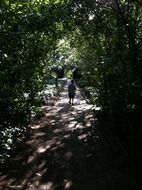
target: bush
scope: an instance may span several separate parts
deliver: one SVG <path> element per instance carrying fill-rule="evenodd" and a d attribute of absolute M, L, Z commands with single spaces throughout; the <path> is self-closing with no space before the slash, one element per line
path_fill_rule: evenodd
<path fill-rule="evenodd" d="M 78 82 L 78 85 L 82 88 L 88 86 L 89 86 L 89 82 L 88 81 L 84 79 L 80 79 Z"/>

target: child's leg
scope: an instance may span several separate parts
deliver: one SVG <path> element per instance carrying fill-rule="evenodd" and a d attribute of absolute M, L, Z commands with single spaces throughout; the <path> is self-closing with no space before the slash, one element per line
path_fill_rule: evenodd
<path fill-rule="evenodd" d="M 72 104 L 74 104 L 74 98 L 72 96 Z"/>
<path fill-rule="evenodd" d="M 71 97 L 69 95 L 69 103 L 71 103 Z"/>

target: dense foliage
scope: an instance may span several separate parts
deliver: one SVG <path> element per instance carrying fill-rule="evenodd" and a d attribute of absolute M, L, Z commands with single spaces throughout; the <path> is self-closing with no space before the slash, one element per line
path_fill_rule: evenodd
<path fill-rule="evenodd" d="M 3 150 L 11 149 L 11 145 L 17 140 L 19 136 L 23 135 L 24 131 L 27 132 L 26 126 L 30 119 L 32 114 L 40 103 L 37 98 L 39 92 L 45 88 L 47 81 L 50 77 L 51 73 L 50 72 L 50 58 L 53 53 L 52 52 L 55 48 L 56 42 L 61 35 L 60 28 L 61 27 L 58 23 L 58 19 L 57 14 L 54 15 L 55 11 L 54 4 L 47 1 L 43 2 L 43 4 L 38 1 L 8 1 L 4 0 L 6 1 L 1 1 L 0 12 L 0 47 L 0 58 L 1 56 L 0 65 L 0 126 L 1 130 L 0 135 L 1 152 L 2 154 L 0 157 L 4 157 Z"/>
<path fill-rule="evenodd" d="M 141 53 L 142 45 L 141 43 L 142 35 L 141 31 L 142 27 L 142 10 L 140 1 L 131 1 L 127 0 L 123 1 L 111 0 L 113 1 L 98 1 L 101 3 L 94 3 L 86 0 L 82 5 L 78 4 L 78 10 L 76 13 L 76 23 L 79 29 L 75 32 L 77 37 L 74 41 L 79 55 L 79 64 L 82 69 L 84 79 L 80 82 L 91 89 L 95 88 L 93 97 L 92 98 L 93 102 L 100 106 L 110 124 L 117 135 L 129 144 L 133 144 L 136 149 L 138 148 L 138 143 L 140 142 L 141 134 L 141 125 L 140 116 L 142 112 L 142 93 L 141 95 L 142 87 L 141 83 L 142 77 L 142 71 L 141 66 L 142 58 Z"/>
<path fill-rule="evenodd" d="M 83 75 L 82 86 L 88 86 L 92 93 L 92 102 L 101 108 L 110 119 L 111 125 L 117 127 L 118 131 L 132 132 L 135 127 L 135 122 L 139 119 L 142 112 L 141 84 L 142 76 L 142 71 L 141 67 L 142 57 L 141 53 L 142 49 L 141 41 L 142 37 L 142 8 L 140 0 L 102 0 L 98 1 L 86 0 L 81 1 L 77 0 L 28 0 L 30 1 L 19 0 L 15 1 L 11 0 L 2 0 L 0 3 L 0 94 L 0 123 L 1 131 L 0 133 L 2 148 L 10 149 L 9 145 L 17 138 L 16 134 L 23 134 L 34 110 L 40 104 L 37 100 L 38 92 L 42 91 L 46 86 L 47 81 L 51 76 L 51 71 L 57 72 L 66 69 L 67 71 L 77 65 Z M 142 129 L 137 127 L 137 133 Z M 140 120 L 136 125 L 140 126 Z"/>

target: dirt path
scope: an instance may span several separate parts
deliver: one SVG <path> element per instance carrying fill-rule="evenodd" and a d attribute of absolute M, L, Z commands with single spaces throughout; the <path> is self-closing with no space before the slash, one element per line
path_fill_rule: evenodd
<path fill-rule="evenodd" d="M 67 89 L 65 85 L 65 89 L 61 94 L 61 96 L 54 106 L 51 107 L 47 106 L 43 107 L 45 115 L 42 119 L 35 124 L 31 126 L 33 130 L 32 136 L 25 142 L 19 146 L 18 153 L 15 157 L 13 157 L 5 171 L 1 172 L 0 181 L 0 189 L 3 190 L 17 189 L 32 190 L 108 190 L 124 190 L 131 189 L 131 178 L 128 174 L 128 172 L 124 167 L 126 163 L 120 154 L 116 151 L 107 143 L 105 141 L 102 135 L 96 127 L 93 113 L 91 110 L 92 106 L 87 104 L 80 94 L 78 89 L 74 107 L 68 104 Z M 115 157 L 119 157 L 118 158 L 116 163 Z"/>

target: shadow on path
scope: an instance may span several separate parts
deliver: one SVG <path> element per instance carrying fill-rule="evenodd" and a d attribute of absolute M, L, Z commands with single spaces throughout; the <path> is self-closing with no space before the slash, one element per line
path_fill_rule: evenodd
<path fill-rule="evenodd" d="M 128 174 L 128 172 L 124 167 L 126 164 L 121 155 L 104 141 L 103 137 L 96 127 L 96 120 L 91 110 L 92 106 L 85 103 L 78 89 L 74 106 L 69 105 L 66 88 L 65 89 L 61 94 L 60 98 L 53 107 L 43 106 L 44 117 L 39 121 L 31 125 L 33 132 L 31 137 L 24 142 L 18 147 L 15 155 L 10 161 L 9 165 L 1 172 L 0 181 L 0 189 L 3 190 L 17 189 L 34 190 L 108 190 L 131 190 L 131 178 Z M 118 157 L 117 162 L 115 161 L 114 157 Z"/>

